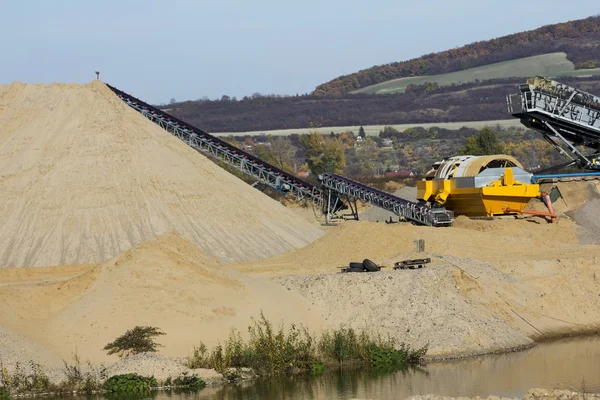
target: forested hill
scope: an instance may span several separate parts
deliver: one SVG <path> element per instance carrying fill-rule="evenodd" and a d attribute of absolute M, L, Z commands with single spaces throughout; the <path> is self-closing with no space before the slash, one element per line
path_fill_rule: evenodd
<path fill-rule="evenodd" d="M 436 123 L 512 119 L 506 108 L 506 95 L 517 93 L 519 85 L 525 83 L 524 77 L 507 79 L 473 82 L 452 86 L 423 85 L 414 87 L 405 93 L 385 95 L 346 94 L 341 96 L 316 96 L 312 95 L 287 97 L 271 96 L 254 96 L 241 99 L 230 99 L 177 102 L 159 107 L 181 119 L 210 132 L 237 132 L 317 127 L 372 125 L 384 125 L 418 123 Z M 560 79 L 561 82 L 594 94 L 600 94 L 600 76 L 566 77 Z"/>
<path fill-rule="evenodd" d="M 398 78 L 433 75 L 465 70 L 465 69 L 532 56 L 556 52 L 563 52 L 567 54 L 567 58 L 575 64 L 575 68 L 593 68 L 600 67 L 600 15 L 589 18 L 551 25 L 490 40 L 477 42 L 461 47 L 437 53 L 428 54 L 408 61 L 398 62 L 372 67 L 352 74 L 339 77 L 316 88 L 313 94 L 317 96 L 339 96 L 358 89 Z"/>

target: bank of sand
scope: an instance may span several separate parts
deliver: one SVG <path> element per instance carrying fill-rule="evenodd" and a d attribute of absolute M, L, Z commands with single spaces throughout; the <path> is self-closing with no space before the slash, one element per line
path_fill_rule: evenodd
<path fill-rule="evenodd" d="M 81 357 L 96 363 L 109 363 L 117 358 L 105 355 L 101 348 L 127 329 L 137 325 L 158 326 L 168 334 L 160 338 L 162 355 L 185 358 L 201 340 L 210 346 L 223 341 L 233 327 L 244 335 L 252 317 L 258 317 L 261 309 L 273 323 L 303 324 L 315 332 L 344 325 L 389 335 L 412 346 L 429 345 L 429 357 L 456 357 L 512 349 L 533 344 L 535 340 L 559 334 L 588 332 L 596 329 L 600 321 L 599 246 L 578 244 L 578 225 L 564 217 L 554 226 L 533 219 L 477 221 L 459 217 L 452 228 L 431 228 L 400 224 L 389 225 L 366 222 L 347 222 L 335 227 L 327 227 L 325 236 L 308 246 L 271 259 L 224 266 L 178 235 L 169 234 L 141 244 L 104 264 L 28 269 L 0 269 L 0 324 L 4 328 L 0 333 L 3 359 L 12 361 L 32 357 L 56 365 L 77 349 Z M 416 238 L 425 238 L 426 252 L 417 255 L 432 257 L 432 263 L 420 270 L 385 270 L 372 274 L 340 274 L 338 268 L 349 262 L 370 258 L 383 265 L 391 266 L 394 261 L 417 256 L 412 250 Z M 15 348 L 9 340 L 25 342 L 21 348 Z"/>
<path fill-rule="evenodd" d="M 104 262 L 138 244 L 168 232 L 175 232 L 196 244 L 208 254 L 224 262 L 234 262 L 270 257 L 307 244 L 322 235 L 318 227 L 296 216 L 282 205 L 243 182 L 130 108 L 99 80 L 85 85 L 69 84 L 31 85 L 17 82 L 0 87 L 0 239 L 0 267 L 26 267 Z"/>
<path fill-rule="evenodd" d="M 600 198 L 597 184 L 584 183 L 562 187 L 563 203 L 555 204 L 563 215 L 554 226 L 537 219 L 475 221 L 460 217 L 450 229 L 367 222 L 349 222 L 321 229 L 221 169 L 128 108 L 99 81 L 86 85 L 0 85 L 0 344 L 0 359 L 8 366 L 31 360 L 57 367 L 76 350 L 82 359 L 97 364 L 117 360 L 102 351 L 103 346 L 136 325 L 159 326 L 167 335 L 160 337 L 162 355 L 177 358 L 188 356 L 201 341 L 211 346 L 224 341 L 233 327 L 245 335 L 252 317 L 259 317 L 261 310 L 273 323 L 302 324 L 315 332 L 344 325 L 389 335 L 414 347 L 429 345 L 429 357 L 456 357 L 530 346 L 535 340 L 553 335 L 594 331 L 600 321 L 599 271 L 597 266 Z M 383 271 L 372 274 L 339 274 L 339 267 L 368 258 L 389 267 L 398 259 L 431 257 L 433 262 L 421 270 Z M 137 372 L 162 376 L 177 369 L 154 358 L 145 360 Z M 411 253 L 416 238 L 425 239 L 426 253 Z M 120 363 L 111 370 L 122 372 L 133 365 Z"/>

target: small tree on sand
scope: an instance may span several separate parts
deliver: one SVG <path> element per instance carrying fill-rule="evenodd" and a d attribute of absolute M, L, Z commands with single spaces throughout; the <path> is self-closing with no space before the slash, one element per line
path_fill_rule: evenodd
<path fill-rule="evenodd" d="M 157 352 L 158 347 L 163 346 L 153 340 L 156 336 L 165 335 L 159 328 L 144 326 L 145 327 L 136 326 L 136 327 L 128 331 L 113 342 L 106 345 L 103 349 L 108 351 L 108 355 L 116 354 L 120 357 L 147 352 Z"/>

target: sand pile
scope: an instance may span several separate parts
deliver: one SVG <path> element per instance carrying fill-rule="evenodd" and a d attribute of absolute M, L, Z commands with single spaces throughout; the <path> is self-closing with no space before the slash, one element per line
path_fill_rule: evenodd
<path fill-rule="evenodd" d="M 597 257 L 599 247 L 578 245 L 577 224 L 562 217 L 557 224 L 549 224 L 540 219 L 504 219 L 489 221 L 458 217 L 453 228 L 432 228 L 401 224 L 388 225 L 365 222 L 349 222 L 330 229 L 327 235 L 308 246 L 272 259 L 239 264 L 236 268 L 246 274 L 277 277 L 277 281 L 302 295 L 323 313 L 329 327 L 345 324 L 360 328 L 373 328 L 417 347 L 429 342 L 431 356 L 442 356 L 480 353 L 527 345 L 532 339 L 558 333 L 587 332 L 600 322 L 600 300 L 596 283 L 600 276 Z M 338 274 L 339 268 L 351 261 L 361 261 L 366 257 L 391 268 L 396 260 L 431 257 L 433 261 L 422 270 L 385 270 L 372 274 Z M 414 253 L 414 241 L 417 237 L 425 240 L 425 253 Z"/>
<path fill-rule="evenodd" d="M 67 84 L 31 85 L 16 83 L 0 87 L 0 238 L 0 267 L 98 263 L 115 256 L 141 242 L 171 231 L 178 233 L 221 261 L 229 262 L 268 257 L 308 244 L 322 234 L 317 228 L 225 171 L 125 105 L 100 80 L 84 85 Z"/>
<path fill-rule="evenodd" d="M 313 328 L 320 326 L 320 313 L 311 314 L 308 303 L 299 295 L 289 292 L 282 287 L 264 279 L 246 277 L 212 259 L 191 243 L 174 234 L 166 234 L 152 241 L 143 243 L 104 264 L 90 268 L 78 276 L 62 280 L 58 277 L 42 282 L 24 280 L 0 289 L 0 300 L 6 305 L 0 313 L 0 323 L 19 333 L 29 337 L 62 357 L 68 357 L 76 348 L 84 359 L 88 358 L 93 361 L 107 361 L 115 358 L 106 356 L 102 348 L 116 337 L 137 325 L 159 326 L 167 335 L 160 338 L 162 355 L 184 357 L 201 341 L 213 345 L 227 338 L 232 327 L 245 333 L 252 317 L 259 317 L 262 310 L 267 318 L 275 323 L 303 323 Z M 69 301 L 60 300 L 68 292 Z"/>
<path fill-rule="evenodd" d="M 416 226 L 407 223 L 395 224 L 380 224 L 363 221 L 356 222 L 350 221 L 334 227 L 327 227 L 325 236 L 305 247 L 267 260 L 260 260 L 237 264 L 235 267 L 244 273 L 262 275 L 272 275 L 303 274 L 335 272 L 352 261 L 362 261 L 365 257 L 387 265 L 397 258 L 412 258 L 416 239 L 424 239 L 426 253 L 450 255 L 479 260 L 522 260 L 554 258 L 580 255 L 597 248 L 591 246 L 588 250 L 578 244 L 576 233 L 577 227 L 572 221 L 561 219 L 558 225 L 549 224 L 541 219 L 508 219 L 489 221 L 474 220 L 464 217 L 458 217 L 451 229 Z"/>
<path fill-rule="evenodd" d="M 317 308 L 326 310 L 325 319 L 330 327 L 337 327 L 341 324 L 394 337 L 399 343 L 404 342 L 416 347 L 429 346 L 428 355 L 438 357 L 476 354 L 491 351 L 507 350 L 514 347 L 531 345 L 533 341 L 524 334 L 518 331 L 489 309 L 466 299 L 461 291 L 476 291 L 491 297 L 490 293 L 455 267 L 438 262 L 420 270 L 387 271 L 371 274 L 342 274 L 322 276 L 286 277 L 279 278 L 279 282 L 310 299 Z M 501 276 L 497 284 L 511 282 L 509 277 Z"/>

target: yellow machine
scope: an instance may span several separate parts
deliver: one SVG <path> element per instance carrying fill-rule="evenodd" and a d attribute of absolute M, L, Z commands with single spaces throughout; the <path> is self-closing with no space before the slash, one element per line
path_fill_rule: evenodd
<path fill-rule="evenodd" d="M 506 155 L 491 155 L 489 156 L 457 156 L 435 163 L 424 180 L 417 182 L 417 200 L 442 205 L 446 208 L 452 210 L 456 215 L 479 216 L 490 216 L 502 214 L 519 214 L 532 198 L 541 197 L 539 184 L 532 184 L 532 174 L 524 170 L 521 164 L 513 157 Z"/>

